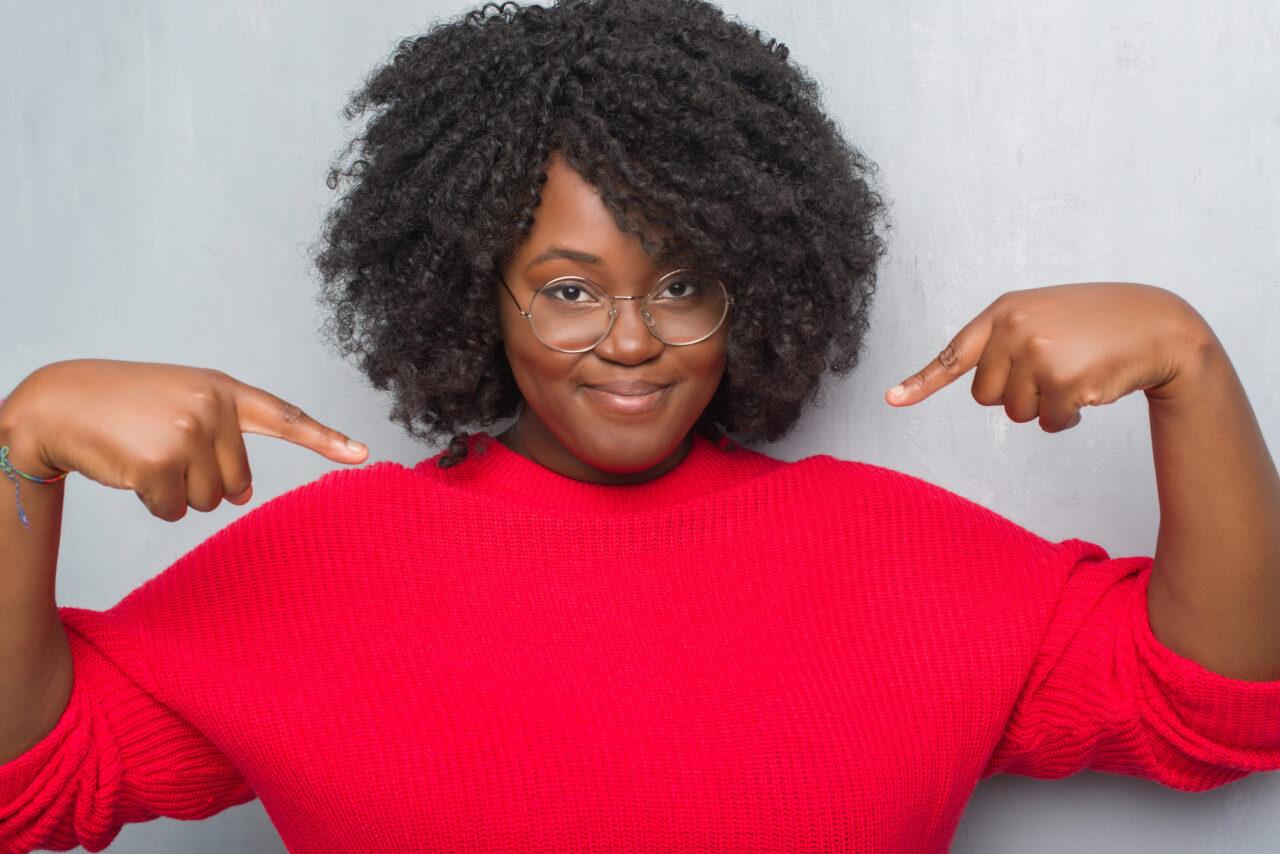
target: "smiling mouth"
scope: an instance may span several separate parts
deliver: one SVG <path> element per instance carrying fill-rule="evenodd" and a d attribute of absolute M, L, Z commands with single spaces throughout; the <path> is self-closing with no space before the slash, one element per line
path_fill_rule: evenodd
<path fill-rule="evenodd" d="M 639 381 L 615 381 L 593 385 L 587 385 L 582 388 L 594 402 L 606 410 L 620 414 L 633 415 L 648 413 L 660 407 L 665 401 L 671 386 Z"/>

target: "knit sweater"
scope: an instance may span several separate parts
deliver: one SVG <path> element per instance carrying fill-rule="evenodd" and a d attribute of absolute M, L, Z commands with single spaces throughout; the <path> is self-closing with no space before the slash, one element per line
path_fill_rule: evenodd
<path fill-rule="evenodd" d="M 0 851 L 108 845 L 122 823 L 166 815 L 197 819 L 258 796 L 291 852 L 694 851 L 945 851 L 977 780 L 1000 771 L 1055 778 L 1088 768 L 1147 777 L 1180 789 L 1206 789 L 1280 764 L 1280 683 L 1246 683 L 1215 675 L 1165 649 L 1149 631 L 1145 602 L 1149 559 L 1112 559 L 1086 542 L 1049 543 L 962 498 L 899 473 L 820 456 L 790 464 L 699 438 L 681 466 L 649 484 L 611 488 L 563 479 L 484 437 L 474 438 L 466 461 L 450 468 L 383 463 L 330 474 L 248 513 L 106 612 L 62 609 L 76 669 L 71 703 L 54 732 L 0 771 Z"/>

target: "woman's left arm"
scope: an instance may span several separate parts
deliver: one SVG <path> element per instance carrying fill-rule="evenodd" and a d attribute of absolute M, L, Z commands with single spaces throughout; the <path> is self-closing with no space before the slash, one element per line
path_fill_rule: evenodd
<path fill-rule="evenodd" d="M 1012 421 L 1038 421 L 1050 433 L 1076 425 L 1084 406 L 1106 404 L 1139 389 L 1148 399 L 1161 522 L 1147 600 L 1152 633 L 1168 648 L 1210 670 L 1232 678 L 1256 681 L 1280 680 L 1280 480 L 1247 397 L 1223 346 L 1200 315 L 1180 297 L 1159 288 L 1127 283 L 1090 283 L 1019 291 L 1003 295 L 969 323 L 929 365 L 886 394 L 890 405 L 913 405 L 974 368 L 973 397 L 984 405 L 1003 405 Z"/>

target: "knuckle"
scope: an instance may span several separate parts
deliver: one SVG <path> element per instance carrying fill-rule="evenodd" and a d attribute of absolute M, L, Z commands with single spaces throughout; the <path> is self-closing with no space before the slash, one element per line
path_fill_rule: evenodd
<path fill-rule="evenodd" d="M 994 406 L 1004 403 L 1003 395 L 997 392 L 982 390 L 975 387 L 972 391 L 972 395 L 975 401 L 981 405 L 986 406 Z"/>
<path fill-rule="evenodd" d="M 216 508 L 222 501 L 222 496 L 218 495 L 208 494 L 209 495 L 194 496 L 189 499 L 188 504 L 194 509 L 200 512 L 209 512 Z"/>
<path fill-rule="evenodd" d="M 1059 365 L 1055 365 L 1048 370 L 1036 376 L 1036 381 L 1043 388 L 1058 391 L 1069 389 L 1077 386 L 1076 377 L 1069 371 Z"/>
<path fill-rule="evenodd" d="M 992 302 L 992 307 L 999 307 L 1005 309 L 1018 306 L 1023 299 L 1027 289 L 1013 289 L 1001 292 Z"/>
<path fill-rule="evenodd" d="M 308 417 L 302 409 L 291 403 L 282 402 L 281 415 L 284 421 L 289 424 L 295 424 L 302 421 Z"/>
<path fill-rule="evenodd" d="M 206 385 L 191 389 L 187 400 L 190 408 L 197 416 L 206 418 L 215 414 L 218 410 L 220 396 L 216 388 L 210 385 Z"/>
<path fill-rule="evenodd" d="M 1057 420 L 1041 417 L 1040 422 L 1040 427 L 1044 432 L 1053 433 L 1060 432 L 1066 428 L 1066 424 Z"/>
<path fill-rule="evenodd" d="M 1044 357 L 1051 353 L 1054 347 L 1054 341 L 1048 336 L 1032 332 L 1028 332 L 1024 345 L 1026 353 L 1034 357 Z"/>
<path fill-rule="evenodd" d="M 224 494 L 233 496 L 238 495 L 246 491 L 251 486 L 252 482 L 251 477 L 247 474 L 242 477 L 232 479 L 224 484 Z"/>
<path fill-rule="evenodd" d="M 1064 431 L 1073 427 L 1080 423 L 1081 415 L 1078 409 L 1070 410 L 1056 413 L 1051 417 L 1042 417 L 1041 422 L 1042 427 L 1047 432 L 1055 433 Z"/>
<path fill-rule="evenodd" d="M 1024 307 L 1015 305 L 1007 305 L 1001 315 L 1000 322 L 1005 329 L 1014 334 L 1023 333 L 1035 327 L 1033 313 Z"/>
<path fill-rule="evenodd" d="M 1085 406 L 1097 404 L 1100 400 L 1100 391 L 1076 370 L 1060 368 L 1047 372 L 1039 377 L 1037 381 L 1043 392 L 1061 400 L 1063 405 L 1078 409 Z"/>
<path fill-rule="evenodd" d="M 181 446 L 170 443 L 150 445 L 137 453 L 134 463 L 140 482 L 159 483 L 175 480 L 180 481 L 186 468 L 187 455 L 183 453 Z"/>
<path fill-rule="evenodd" d="M 175 417 L 172 423 L 172 426 L 175 432 L 187 439 L 193 439 L 200 436 L 203 432 L 202 424 L 199 418 L 191 414 L 183 414 Z"/>
<path fill-rule="evenodd" d="M 1006 401 L 1004 405 L 1005 411 L 1010 420 L 1016 423 L 1025 423 L 1035 419 L 1039 416 L 1039 411 L 1012 401 Z"/>
<path fill-rule="evenodd" d="M 185 516 L 187 508 L 185 504 L 175 501 L 169 501 L 152 491 L 145 490 L 137 493 L 139 498 L 152 515 L 170 522 L 177 521 Z"/>
<path fill-rule="evenodd" d="M 928 376 L 926 371 L 920 371 L 904 380 L 902 384 L 907 387 L 922 388 L 927 386 L 928 382 Z"/>
<path fill-rule="evenodd" d="M 949 373 L 956 373 L 960 362 L 960 349 L 956 340 L 952 340 L 937 356 L 938 363 Z"/>
<path fill-rule="evenodd" d="M 136 483 L 140 484 L 156 480 L 165 473 L 171 465 L 171 455 L 166 451 L 158 447 L 152 446 L 138 453 L 135 462 L 136 472 L 132 478 Z"/>

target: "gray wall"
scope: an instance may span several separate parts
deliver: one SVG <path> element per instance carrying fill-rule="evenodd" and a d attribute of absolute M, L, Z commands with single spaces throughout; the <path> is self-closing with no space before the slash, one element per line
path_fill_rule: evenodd
<path fill-rule="evenodd" d="M 772 452 L 791 459 L 819 451 L 894 466 L 955 489 L 1052 538 L 1085 536 L 1118 553 L 1151 553 L 1158 519 L 1143 402 L 1134 398 L 1087 414 L 1082 427 L 1054 437 L 976 406 L 960 384 L 915 410 L 893 411 L 881 401 L 882 391 L 926 362 L 968 318 L 1004 289 L 1112 278 L 1158 283 L 1186 296 L 1209 319 L 1235 359 L 1273 450 L 1280 447 L 1280 61 L 1280 6 L 1275 1 L 1065 0 L 731 2 L 729 9 L 783 40 L 825 86 L 827 104 L 856 143 L 881 165 L 895 224 L 867 359 L 858 374 L 829 388 L 824 405 Z M 322 182 L 328 159 L 345 138 L 338 114 L 347 93 L 398 38 L 464 8 L 450 2 L 233 0 L 215 4 L 111 0 L 45 3 L 5 0 L 0 37 L 0 284 L 5 325 L 0 390 L 49 360 L 88 356 L 207 364 L 271 390 L 370 444 L 374 458 L 413 462 L 428 454 L 385 421 L 385 402 L 320 347 L 306 252 L 330 197 Z M 1280 774 L 1258 776 L 1204 795 L 1186 795 L 1138 781 L 1087 774 L 1054 783 L 1000 777 L 981 785 L 956 839 L 959 852 L 1280 852 Z M 62 603 L 104 608 L 243 510 L 227 507 L 170 526 L 148 516 L 133 496 L 71 478 L 58 590 Z M 113 852 L 283 850 L 255 803 L 193 826 L 165 820 L 125 830 Z M 321 474 L 327 463 L 296 448 L 250 436 L 257 503 Z"/>

